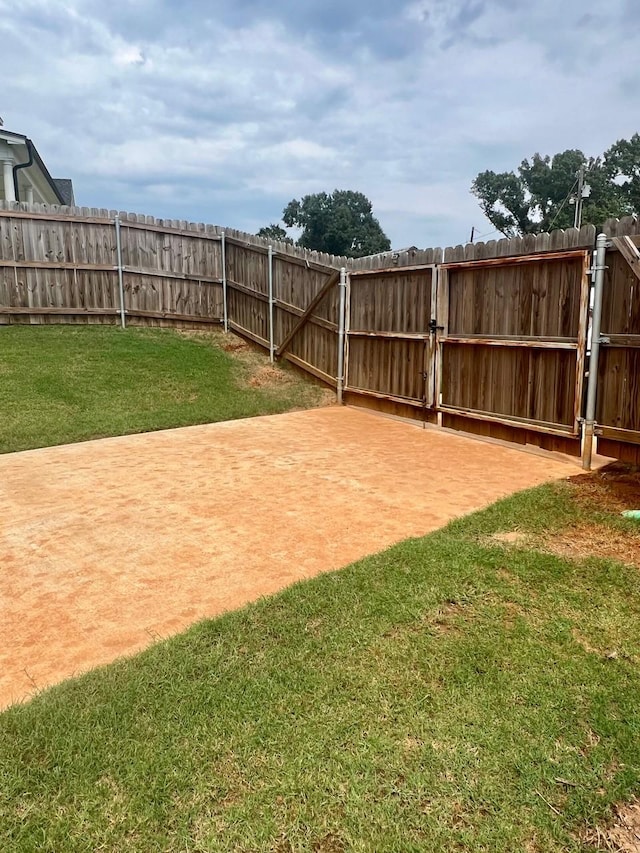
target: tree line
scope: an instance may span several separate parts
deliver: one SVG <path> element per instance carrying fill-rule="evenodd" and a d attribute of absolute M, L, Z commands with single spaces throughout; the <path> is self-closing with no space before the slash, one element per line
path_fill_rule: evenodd
<path fill-rule="evenodd" d="M 293 200 L 283 209 L 282 222 L 289 228 L 301 229 L 301 233 L 296 242 L 297 246 L 340 256 L 361 257 L 391 250 L 390 242 L 372 211 L 372 203 L 363 193 L 347 190 L 336 190 L 330 194 L 323 192 L 307 195 L 299 200 Z M 279 224 L 273 223 L 257 232 L 259 236 L 276 241 L 294 242 L 287 231 Z"/>
<path fill-rule="evenodd" d="M 489 170 L 479 173 L 471 185 L 471 192 L 478 198 L 482 211 L 497 231 L 509 237 L 571 227 L 574 223 L 574 205 L 577 201 L 578 173 L 583 169 L 587 195 L 583 199 L 582 222 L 600 226 L 608 219 L 638 214 L 640 210 L 640 134 L 635 134 L 628 140 L 620 139 L 598 157 L 588 157 L 579 149 L 569 149 L 552 156 L 541 156 L 538 152 L 530 159 L 524 159 L 516 171 L 497 173 Z"/>
<path fill-rule="evenodd" d="M 635 133 L 629 140 L 620 139 L 598 157 L 589 157 L 577 149 L 569 149 L 552 156 L 536 154 L 522 161 L 517 170 L 499 173 L 489 170 L 479 173 L 471 185 L 471 191 L 477 198 L 484 214 L 498 232 L 509 237 L 571 227 L 574 223 L 574 207 L 582 180 L 584 184 L 581 222 L 599 226 L 607 219 L 640 214 L 640 134 Z M 371 201 L 360 192 L 336 189 L 333 193 L 320 192 L 292 200 L 283 210 L 282 223 L 273 223 L 260 229 L 257 235 L 271 240 L 295 243 L 287 228 L 300 232 L 295 244 L 301 247 L 340 256 L 359 257 L 389 251 L 392 245 L 373 212 Z"/>

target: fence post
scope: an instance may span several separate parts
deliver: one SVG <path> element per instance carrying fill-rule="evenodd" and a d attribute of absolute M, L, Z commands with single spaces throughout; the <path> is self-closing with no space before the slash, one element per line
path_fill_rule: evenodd
<path fill-rule="evenodd" d="M 343 391 L 349 387 L 350 344 L 349 334 L 350 330 L 351 306 L 351 272 L 347 269 L 345 279 L 346 284 L 345 291 L 344 330 L 343 360 L 343 382 L 342 380 Z"/>
<path fill-rule="evenodd" d="M 271 363 L 273 363 L 275 350 L 274 341 L 274 308 L 273 285 L 273 250 L 272 245 L 268 245 L 268 298 L 269 314 L 268 318 L 269 326 L 269 350 Z"/>
<path fill-rule="evenodd" d="M 594 274 L 594 299 L 591 330 L 591 350 L 589 362 L 589 371 L 586 410 L 584 426 L 584 438 L 582 463 L 585 470 L 591 470 L 596 409 L 599 354 L 601 339 L 601 326 L 602 304 L 606 255 L 608 241 L 606 235 L 600 234 L 597 238 L 594 262 L 592 270 Z"/>
<path fill-rule="evenodd" d="M 114 222 L 115 224 L 116 240 L 117 262 L 118 280 L 120 304 L 120 317 L 122 329 L 126 328 L 125 307 L 125 298 L 123 278 L 122 250 L 121 241 L 121 225 L 119 215 L 116 214 Z"/>
<path fill-rule="evenodd" d="M 228 321 L 228 304 L 226 266 L 226 241 L 224 230 L 221 234 L 221 252 L 222 274 L 223 296 L 223 325 L 225 333 L 227 333 L 229 328 Z"/>
<path fill-rule="evenodd" d="M 340 271 L 339 291 L 338 342 L 337 390 L 337 402 L 342 405 L 343 399 L 344 377 L 345 310 L 346 304 L 346 297 L 347 277 L 346 268 L 342 267 Z"/>

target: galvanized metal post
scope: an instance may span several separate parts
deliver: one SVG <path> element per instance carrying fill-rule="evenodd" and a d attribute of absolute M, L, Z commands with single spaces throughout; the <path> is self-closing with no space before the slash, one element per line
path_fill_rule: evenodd
<path fill-rule="evenodd" d="M 122 329 L 126 328 L 125 305 L 125 298 L 123 278 L 122 250 L 121 243 L 121 225 L 119 216 L 117 214 L 114 221 L 115 223 L 116 241 L 117 263 L 120 306 L 120 317 Z"/>
<path fill-rule="evenodd" d="M 583 196 L 584 180 L 584 166 L 581 166 L 577 173 L 577 191 L 575 199 L 574 229 L 580 229 L 582 222 Z"/>
<path fill-rule="evenodd" d="M 274 335 L 274 308 L 273 285 L 273 249 L 270 244 L 268 247 L 268 294 L 269 316 L 269 346 L 270 360 L 273 364 L 275 356 Z"/>
<path fill-rule="evenodd" d="M 349 368 L 350 360 L 349 356 L 350 346 L 350 340 L 349 335 L 350 329 L 351 307 L 351 274 L 347 270 L 346 276 L 344 323 L 343 369 L 343 393 L 349 386 Z"/>
<path fill-rule="evenodd" d="M 228 318 L 228 301 L 226 267 L 226 247 L 225 232 L 222 232 L 221 237 L 221 252 L 222 274 L 223 296 L 223 324 L 225 333 L 229 331 Z"/>
<path fill-rule="evenodd" d="M 608 241 L 606 235 L 602 234 L 597 236 L 596 249 L 592 271 L 594 275 L 594 297 L 591 330 L 591 350 L 589 362 L 589 372 L 586 409 L 584 427 L 584 437 L 582 462 L 584 470 L 591 470 L 595 424 L 597 394 L 599 354 L 601 339 L 601 323 L 604 282 L 604 276 L 606 268 L 606 253 Z"/>
<path fill-rule="evenodd" d="M 339 290 L 339 306 L 338 329 L 338 354 L 337 377 L 337 403 L 342 404 L 343 400 L 344 374 L 345 325 L 346 290 L 347 284 L 347 277 L 346 268 L 342 267 L 340 271 Z"/>

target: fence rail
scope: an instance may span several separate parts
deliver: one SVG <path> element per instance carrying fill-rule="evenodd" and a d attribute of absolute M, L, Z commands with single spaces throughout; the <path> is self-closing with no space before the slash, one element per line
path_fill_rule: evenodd
<path fill-rule="evenodd" d="M 585 376 L 588 371 L 589 270 L 596 235 L 593 226 L 443 249 L 411 250 L 355 260 L 312 252 L 221 227 L 112 211 L 0 202 L 0 323 L 115 322 L 164 326 L 225 325 L 336 388 L 345 401 L 449 427 L 570 453 L 580 454 Z M 639 223 L 630 218 L 606 223 L 603 229 L 615 241 L 608 250 L 603 309 L 596 430 L 601 451 L 640 464 L 640 252 Z"/>

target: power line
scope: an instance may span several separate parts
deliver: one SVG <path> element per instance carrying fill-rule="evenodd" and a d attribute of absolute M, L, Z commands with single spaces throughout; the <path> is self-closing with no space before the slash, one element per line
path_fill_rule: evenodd
<path fill-rule="evenodd" d="M 547 230 L 551 231 L 554 225 L 563 209 L 565 205 L 569 200 L 580 179 L 579 174 L 578 175 L 572 186 L 557 212 L 554 218 L 550 224 Z"/>
<path fill-rule="evenodd" d="M 569 192 L 567 196 L 562 203 L 556 214 L 554 218 L 548 227 L 548 230 L 551 231 L 557 219 L 565 205 L 571 196 L 575 187 L 577 183 L 577 178 L 576 181 Z M 474 234 L 474 241 L 490 236 L 496 233 L 502 233 L 499 228 L 494 230 L 480 234 Z"/>
<path fill-rule="evenodd" d="M 581 174 L 584 179 L 584 175 L 579 171 L 576 178 L 567 195 L 560 206 L 548 227 L 548 231 L 552 230 L 554 225 L 563 209 L 571 197 L 577 185 L 581 184 Z M 475 226 L 473 226 L 471 233 L 471 242 L 475 241 L 499 232 L 501 229 L 495 229 L 492 231 L 481 234 L 475 234 Z"/>
<path fill-rule="evenodd" d="M 481 234 L 475 234 L 475 225 L 472 229 L 473 238 L 471 242 L 499 232 L 499 229 L 495 229 L 489 232 Z"/>

